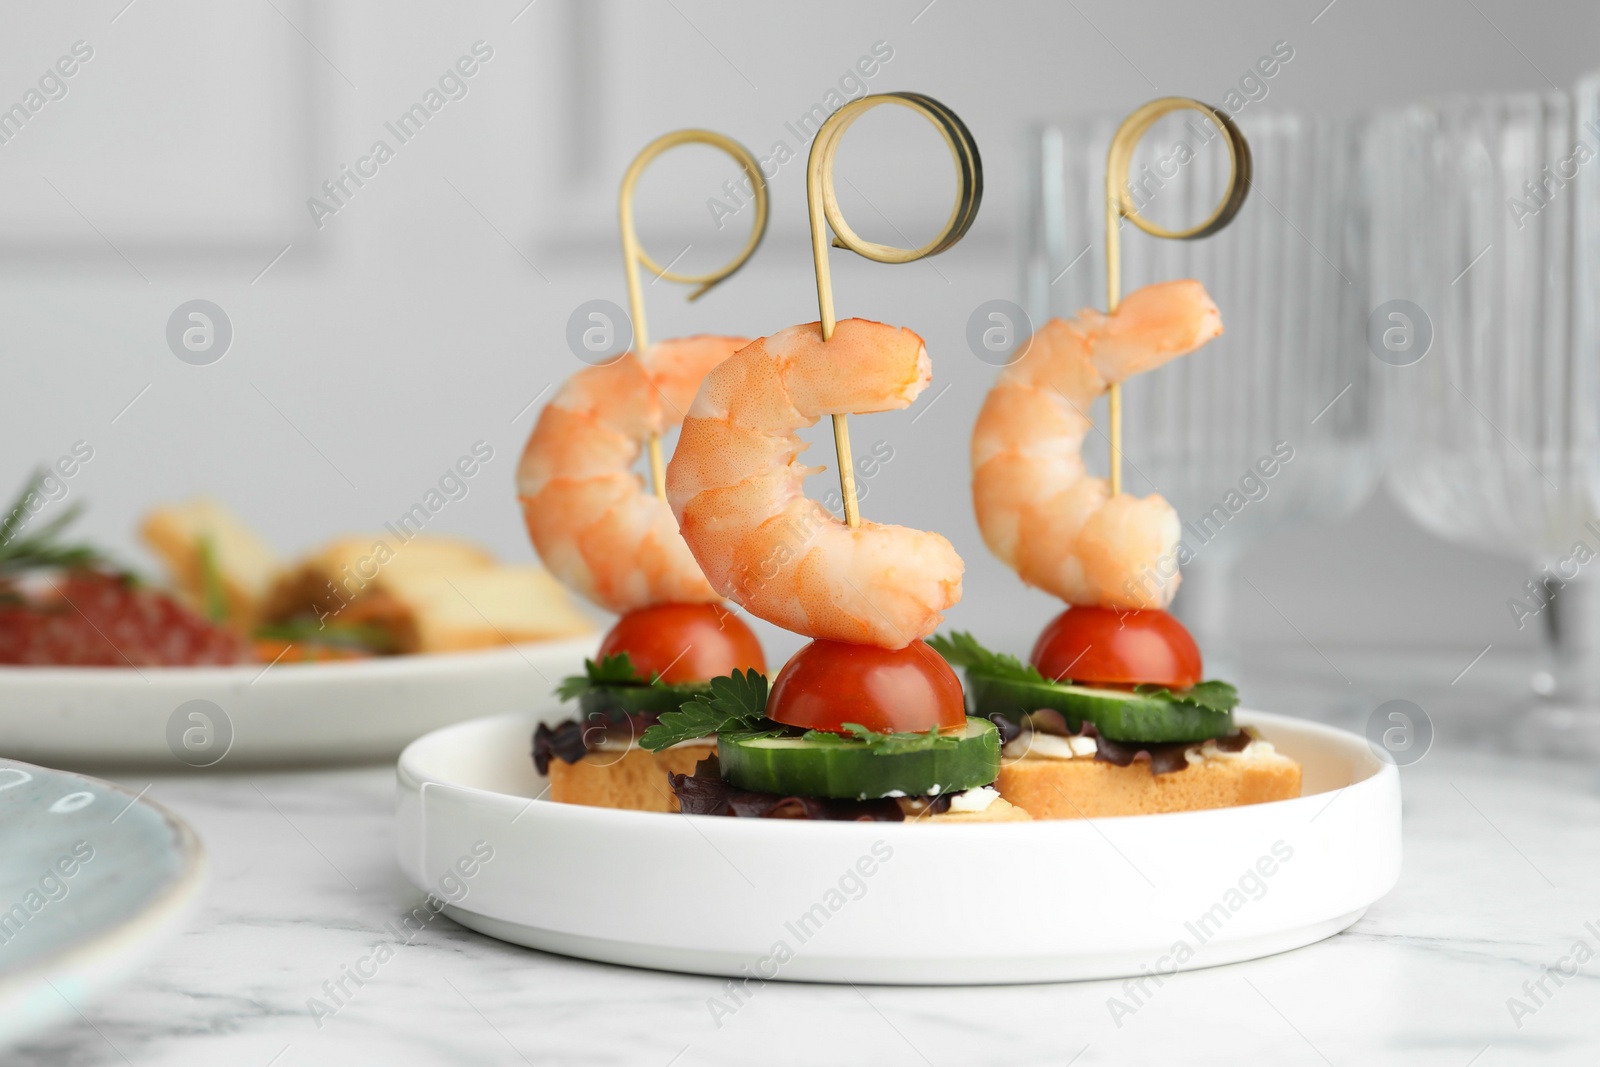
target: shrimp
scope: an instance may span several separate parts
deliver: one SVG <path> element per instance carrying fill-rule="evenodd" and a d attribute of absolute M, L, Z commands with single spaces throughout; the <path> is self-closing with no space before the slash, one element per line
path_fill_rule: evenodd
<path fill-rule="evenodd" d="M 713 603 L 721 601 L 693 559 L 666 501 L 645 491 L 641 477 L 631 471 L 647 438 L 679 425 L 707 371 L 747 344 L 748 339 L 704 335 L 655 343 L 643 354 L 629 352 L 610 364 L 588 368 L 571 377 L 540 414 L 518 466 L 517 485 L 528 533 L 549 571 L 596 604 L 619 614 L 663 603 Z"/>
<path fill-rule="evenodd" d="M 899 649 L 929 634 L 941 623 L 942 612 L 960 600 L 963 563 L 948 540 L 934 533 L 864 521 L 852 529 L 803 493 L 803 478 L 824 469 L 796 462 L 805 445 L 795 432 L 826 414 L 883 412 L 908 407 L 931 381 L 931 367 L 922 339 L 911 331 L 861 319 L 839 321 L 831 339 L 823 341 L 819 323 L 796 326 L 752 343 L 708 374 L 690 410 L 667 474 L 668 497 L 685 540 L 713 586 L 755 615 L 805 636 Z"/>
<path fill-rule="evenodd" d="M 1182 280 L 1146 286 L 1129 295 L 1110 316 L 1088 308 L 1072 321 L 1053 319 L 1036 332 L 1024 357 L 1005 369 L 983 403 L 972 439 L 973 491 L 977 520 L 988 547 L 1026 582 L 1074 604 L 1134 609 L 1167 607 L 1180 583 L 1175 554 L 1182 530 L 1175 509 L 1160 496 L 1111 495 L 1106 480 L 1087 476 L 1081 453 L 1092 403 L 1113 384 L 1191 352 L 1223 332 L 1219 311 L 1198 281 Z"/>

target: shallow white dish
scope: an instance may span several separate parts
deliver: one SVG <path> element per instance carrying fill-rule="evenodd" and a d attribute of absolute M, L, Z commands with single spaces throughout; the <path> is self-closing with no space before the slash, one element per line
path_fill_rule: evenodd
<path fill-rule="evenodd" d="M 354 661 L 217 667 L 121 668 L 0 667 L 0 741 L 5 755 L 55 765 L 152 764 L 175 767 L 391 759 L 410 741 L 443 725 L 542 705 L 563 676 L 581 672 L 583 658 L 594 655 L 600 636 L 593 636 L 460 653 L 384 657 Z"/>
<path fill-rule="evenodd" d="M 1394 885 L 1400 870 L 1400 792 L 1397 768 L 1374 757 L 1363 737 L 1264 712 L 1237 714 L 1304 767 L 1304 796 L 1294 800 L 1211 811 L 1091 820 L 967 825 L 796 822 L 618 811 L 537 801 L 545 785 L 528 758 L 535 723 L 563 716 L 555 710 L 466 722 L 434 732 L 406 747 L 398 763 L 397 851 L 405 876 L 443 901 L 454 920 L 494 937 L 548 951 L 628 965 L 735 977 L 753 987 L 763 979 L 910 984 L 1010 983 L 1138 976 L 1250 959 L 1310 944 L 1345 929 Z"/>
<path fill-rule="evenodd" d="M 111 783 L 0 758 L 0 822 L 5 847 L 0 848 L 0 1048 L 71 1016 L 100 988 L 126 977 L 183 919 L 204 884 L 206 862 L 200 843 L 188 826 L 157 805 Z"/>

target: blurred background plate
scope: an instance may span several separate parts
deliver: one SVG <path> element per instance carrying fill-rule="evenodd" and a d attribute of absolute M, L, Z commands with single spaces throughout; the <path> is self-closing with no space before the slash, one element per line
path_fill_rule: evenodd
<path fill-rule="evenodd" d="M 524 709 L 546 700 L 563 676 L 581 672 L 583 659 L 596 651 L 599 636 L 460 653 L 386 657 L 357 662 L 182 668 L 0 668 L 0 744 L 7 756 L 72 766 L 141 765 L 206 767 L 280 763 L 299 764 L 394 758 L 407 743 L 431 730 L 463 720 Z"/>
<path fill-rule="evenodd" d="M 0 760 L 0 825 L 5 827 L 5 847 L 0 850 L 0 1049 L 35 1031 L 78 1014 L 86 997 L 129 974 L 183 918 L 205 881 L 206 856 L 192 829 L 159 806 L 111 783 L 8 760 Z"/>

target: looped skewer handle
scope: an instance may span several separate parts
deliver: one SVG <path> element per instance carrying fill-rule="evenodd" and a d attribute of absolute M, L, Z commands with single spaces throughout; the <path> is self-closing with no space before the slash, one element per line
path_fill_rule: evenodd
<path fill-rule="evenodd" d="M 1229 224 L 1241 208 L 1251 185 L 1252 162 L 1248 144 L 1235 123 L 1223 111 L 1192 98 L 1166 97 L 1147 102 L 1128 116 L 1113 135 L 1108 152 L 1106 170 L 1106 238 L 1107 314 L 1117 311 L 1121 296 L 1120 223 L 1125 218 L 1146 233 L 1159 238 L 1185 240 L 1209 237 Z M 1134 153 L 1145 133 L 1160 117 L 1184 109 L 1194 110 L 1213 120 L 1222 132 L 1230 161 L 1229 181 L 1223 197 L 1209 217 L 1189 229 L 1171 230 L 1142 217 L 1133 201 L 1129 183 L 1129 173 Z M 1111 453 L 1109 487 L 1113 496 L 1121 492 L 1121 383 L 1111 385 L 1108 394 Z"/>
<path fill-rule="evenodd" d="M 983 191 L 982 161 L 972 135 L 960 118 L 938 101 L 919 93 L 874 94 L 845 104 L 826 121 L 816 135 L 808 159 L 807 194 L 822 335 L 825 342 L 832 337 L 836 323 L 828 255 L 830 227 L 834 235 L 831 246 L 852 251 L 871 260 L 884 263 L 907 263 L 948 250 L 966 234 L 977 214 Z M 905 249 L 869 241 L 857 234 L 844 219 L 835 192 L 833 168 L 840 141 L 850 126 L 865 112 L 884 103 L 906 107 L 928 119 L 938 129 L 956 164 L 957 196 L 950 217 L 939 234 L 921 248 Z M 846 414 L 836 414 L 832 417 L 846 524 L 854 528 L 860 521 Z"/>
<path fill-rule="evenodd" d="M 755 157 L 742 144 L 720 133 L 702 129 L 685 129 L 671 132 L 652 141 L 634 158 L 623 176 L 619 194 L 619 220 L 634 348 L 642 354 L 649 346 L 639 267 L 647 268 L 656 278 L 697 287 L 687 297 L 692 302 L 740 269 L 760 245 L 767 226 L 769 203 L 765 178 Z M 682 144 L 704 144 L 724 152 L 738 163 L 751 183 L 755 215 L 749 237 L 740 252 L 724 266 L 701 275 L 679 274 L 659 265 L 642 249 L 635 227 L 633 207 L 635 188 L 646 167 L 662 153 Z M 658 435 L 651 435 L 648 444 L 652 486 L 656 496 L 665 498 L 665 466 Z"/>

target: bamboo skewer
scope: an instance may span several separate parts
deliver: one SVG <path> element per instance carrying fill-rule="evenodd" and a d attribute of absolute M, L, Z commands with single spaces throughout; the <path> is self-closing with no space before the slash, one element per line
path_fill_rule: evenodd
<path fill-rule="evenodd" d="M 1197 100 L 1181 97 L 1166 97 L 1147 102 L 1128 116 L 1113 135 L 1106 159 L 1106 246 L 1107 314 L 1116 312 L 1121 299 L 1121 270 L 1120 241 L 1121 221 L 1126 219 L 1145 232 L 1158 238 L 1188 240 L 1210 236 L 1228 225 L 1241 208 L 1251 185 L 1252 163 L 1249 148 L 1240 130 L 1224 112 Z M 1134 152 L 1143 136 L 1156 121 L 1168 113 L 1190 108 L 1213 120 L 1224 135 L 1230 162 L 1229 184 L 1224 196 L 1208 218 L 1188 229 L 1169 230 L 1141 216 L 1133 202 L 1128 178 Z M 1109 479 L 1112 496 L 1121 493 L 1122 439 L 1121 383 L 1113 383 L 1108 390 L 1109 437 L 1111 450 Z"/>
<path fill-rule="evenodd" d="M 619 223 L 635 352 L 645 353 L 649 344 L 639 270 L 642 265 L 659 279 L 696 286 L 687 299 L 694 301 L 741 268 L 759 246 L 766 229 L 769 207 L 766 182 L 756 158 L 740 143 L 720 133 L 702 129 L 683 129 L 666 134 L 649 143 L 633 160 L 624 174 L 619 193 Z M 682 144 L 704 144 L 726 153 L 738 163 L 751 183 L 755 214 L 749 238 L 734 259 L 719 269 L 700 275 L 680 274 L 659 266 L 642 248 L 635 229 L 633 199 L 636 186 L 645 169 L 659 155 Z M 665 498 L 665 466 L 659 435 L 653 433 L 647 442 L 652 489 L 659 498 Z"/>
<path fill-rule="evenodd" d="M 817 133 L 808 158 L 807 194 L 822 336 L 825 342 L 832 337 L 836 324 L 828 256 L 828 230 L 833 230 L 832 246 L 852 251 L 866 258 L 883 263 L 907 263 L 945 251 L 963 237 L 974 220 L 983 195 L 982 164 L 975 141 L 959 117 L 937 101 L 918 93 L 875 94 L 848 103 L 833 113 Z M 943 230 L 925 245 L 914 249 L 904 249 L 864 240 L 844 220 L 835 194 L 833 168 L 840 140 L 851 125 L 866 111 L 882 104 L 905 106 L 930 120 L 940 132 L 956 165 L 958 189 L 955 204 Z M 860 524 L 847 414 L 837 412 L 832 418 L 845 520 L 851 528 Z"/>

